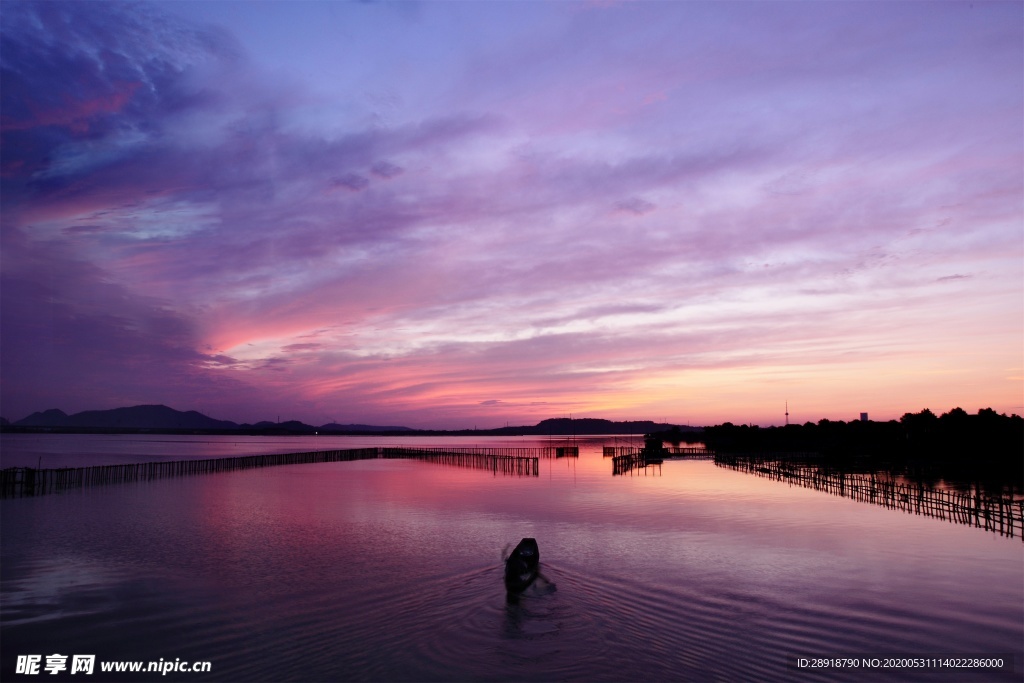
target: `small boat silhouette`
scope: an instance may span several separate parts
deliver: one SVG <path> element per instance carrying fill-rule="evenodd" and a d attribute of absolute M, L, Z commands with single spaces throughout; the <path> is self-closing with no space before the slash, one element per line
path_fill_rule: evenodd
<path fill-rule="evenodd" d="M 528 587 L 537 577 L 539 570 L 539 548 L 535 538 L 523 538 L 506 560 L 505 567 L 504 579 L 507 590 L 511 593 L 517 593 Z"/>

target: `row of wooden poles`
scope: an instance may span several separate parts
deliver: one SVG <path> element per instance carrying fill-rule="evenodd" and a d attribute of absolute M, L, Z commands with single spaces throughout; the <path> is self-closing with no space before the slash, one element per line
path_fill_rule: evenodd
<path fill-rule="evenodd" d="M 641 449 L 635 446 L 603 446 L 603 457 L 614 457 L 632 455 L 639 453 Z"/>
<path fill-rule="evenodd" d="M 405 458 L 425 460 L 445 464 L 491 470 L 497 473 L 539 477 L 539 457 L 549 449 L 508 449 L 394 448 L 372 447 L 365 448 L 244 456 L 210 459 L 198 459 L 69 468 L 44 469 L 21 467 L 0 469 L 0 497 L 31 496 L 102 485 L 285 465 L 332 462 L 384 458 Z"/>
<path fill-rule="evenodd" d="M 636 453 L 629 453 L 618 455 L 613 457 L 613 476 L 621 475 L 641 470 L 646 474 L 648 467 L 657 466 L 659 473 L 663 459 L 640 451 Z"/>
<path fill-rule="evenodd" d="M 450 447 L 446 446 L 434 447 L 425 446 L 417 447 L 388 447 L 383 450 L 396 452 L 415 453 L 426 455 L 434 453 L 441 454 L 465 454 L 501 457 L 525 457 L 529 458 L 546 457 L 579 457 L 579 447 L 574 445 L 566 445 L 560 446 L 552 445 L 540 447 Z"/>
<path fill-rule="evenodd" d="M 713 459 L 715 455 L 714 451 L 705 447 L 689 447 L 672 446 L 665 449 L 665 454 L 669 456 L 685 456 L 697 459 Z"/>
<path fill-rule="evenodd" d="M 703 447 L 683 447 L 675 446 L 666 448 L 657 452 L 663 457 L 670 457 L 674 456 L 691 457 L 694 459 L 706 458 L 710 459 L 714 458 L 714 451 Z M 642 447 L 632 446 L 603 446 L 603 453 L 604 457 L 612 457 L 628 455 L 634 455 L 643 451 Z"/>
<path fill-rule="evenodd" d="M 1001 495 L 984 495 L 977 487 L 972 491 L 962 491 L 925 487 L 923 483 L 912 483 L 896 480 L 876 472 L 856 473 L 830 470 L 803 462 L 747 456 L 719 456 L 715 458 L 716 464 L 776 480 L 795 484 L 864 502 L 977 527 L 1011 537 L 1019 535 L 1024 541 L 1024 501 Z"/>
<path fill-rule="evenodd" d="M 521 453 L 532 449 L 512 449 L 520 452 L 516 454 L 492 453 L 484 452 L 497 449 L 481 449 L 477 450 L 458 448 L 448 449 L 442 448 L 382 448 L 380 457 L 386 458 L 415 459 L 430 461 L 439 464 L 487 470 L 500 474 L 523 476 L 539 476 L 539 457 L 526 455 Z"/>
<path fill-rule="evenodd" d="M 646 475 L 647 468 L 654 466 L 660 468 L 665 458 L 710 459 L 714 457 L 714 451 L 701 447 L 675 447 L 658 450 L 649 450 L 632 447 L 604 446 L 603 452 L 605 457 L 613 457 L 613 476 L 620 475 L 643 469 Z"/>

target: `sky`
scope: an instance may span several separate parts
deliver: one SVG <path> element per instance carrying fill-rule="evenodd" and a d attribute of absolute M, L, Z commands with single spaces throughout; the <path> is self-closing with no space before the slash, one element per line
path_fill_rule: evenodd
<path fill-rule="evenodd" d="M 243 423 L 273 419 L 443 428 L 487 428 L 568 416 L 692 424 L 783 424 L 820 420 L 891 419 L 923 409 L 1024 413 L 1024 4 L 1017 2 L 140 2 L 4 2 L 0 16 L 0 413 L 12 421 L 51 407 L 69 412 L 156 403 Z"/>

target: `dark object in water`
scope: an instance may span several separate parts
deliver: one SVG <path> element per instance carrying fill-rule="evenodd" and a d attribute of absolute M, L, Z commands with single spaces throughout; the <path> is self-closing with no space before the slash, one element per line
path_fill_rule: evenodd
<path fill-rule="evenodd" d="M 535 538 L 523 538 L 509 556 L 506 561 L 504 579 L 507 590 L 511 593 L 520 592 L 530 585 L 537 577 L 539 569 L 539 548 Z"/>

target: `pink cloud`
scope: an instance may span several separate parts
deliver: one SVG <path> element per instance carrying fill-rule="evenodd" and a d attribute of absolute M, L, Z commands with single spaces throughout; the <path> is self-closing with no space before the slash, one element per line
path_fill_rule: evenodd
<path fill-rule="evenodd" d="M 28 111 L 28 116 L 20 119 L 13 117 L 0 117 L 0 131 L 22 131 L 51 126 L 66 127 L 72 134 L 81 135 L 89 133 L 91 121 L 99 116 L 121 112 L 132 98 L 135 92 L 142 84 L 137 82 L 111 84 L 115 91 L 111 93 L 97 96 L 84 100 L 74 100 L 69 94 L 64 94 L 62 104 L 56 107 L 49 104 L 32 100 L 23 101 L 23 105 Z"/>

